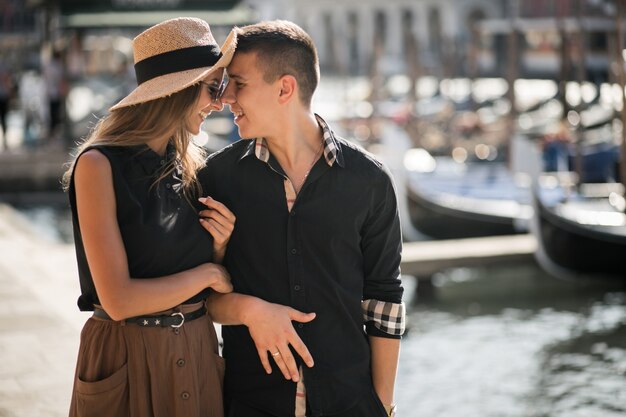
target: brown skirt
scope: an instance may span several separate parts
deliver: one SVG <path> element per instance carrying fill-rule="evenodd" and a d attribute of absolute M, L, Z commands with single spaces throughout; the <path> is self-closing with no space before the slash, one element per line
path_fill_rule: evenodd
<path fill-rule="evenodd" d="M 224 360 L 218 354 L 218 344 L 214 326 L 210 316 L 206 315 L 192 321 L 186 322 L 178 329 L 155 327 L 141 327 L 137 325 L 104 320 L 92 317 L 87 321 L 82 331 L 69 417 L 97 417 L 102 416 L 133 417 L 168 417 L 172 416 L 201 417 L 223 417 L 223 399 L 222 394 L 224 370 Z M 202 303 L 182 306 L 184 314 L 202 307 Z M 171 314 L 172 310 L 158 314 Z"/>

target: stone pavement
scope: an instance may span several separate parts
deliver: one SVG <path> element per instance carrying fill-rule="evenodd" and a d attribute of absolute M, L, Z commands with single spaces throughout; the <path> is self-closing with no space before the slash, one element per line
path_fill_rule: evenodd
<path fill-rule="evenodd" d="M 78 312 L 76 301 L 79 291 L 73 245 L 51 243 L 38 237 L 36 232 L 24 218 L 10 207 L 0 204 L 0 417 L 48 417 L 67 416 L 80 331 L 89 314 Z"/>

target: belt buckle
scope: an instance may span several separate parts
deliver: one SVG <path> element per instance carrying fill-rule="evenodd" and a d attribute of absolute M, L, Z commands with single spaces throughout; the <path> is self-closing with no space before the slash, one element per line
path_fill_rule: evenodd
<path fill-rule="evenodd" d="M 179 324 L 175 324 L 169 325 L 173 328 L 175 328 L 175 329 L 180 327 L 184 324 L 185 320 L 184 314 L 180 312 L 175 312 L 171 314 L 171 317 L 178 316 L 182 317 L 181 318 L 181 322 Z"/>

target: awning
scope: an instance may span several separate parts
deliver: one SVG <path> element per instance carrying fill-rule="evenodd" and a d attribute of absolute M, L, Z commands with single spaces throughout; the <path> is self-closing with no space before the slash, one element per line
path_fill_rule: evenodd
<path fill-rule="evenodd" d="M 61 15 L 61 28 L 68 29 L 91 28 L 139 28 L 148 27 L 168 19 L 184 16 L 196 17 L 204 20 L 213 26 L 225 26 L 244 25 L 258 21 L 256 12 L 250 8 L 243 5 L 239 5 L 231 9 L 225 10 L 178 10 L 122 11 L 82 12 Z"/>

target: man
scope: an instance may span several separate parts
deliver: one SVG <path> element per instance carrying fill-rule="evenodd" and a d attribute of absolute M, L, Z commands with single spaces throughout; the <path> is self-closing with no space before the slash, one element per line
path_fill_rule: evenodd
<path fill-rule="evenodd" d="M 380 417 L 393 414 L 393 395 L 401 335 L 404 330 L 404 310 L 399 272 L 401 237 L 395 192 L 389 173 L 374 157 L 334 134 L 325 121 L 311 111 L 311 100 L 319 80 L 318 58 L 312 40 L 300 27 L 288 21 L 271 21 L 238 28 L 238 46 L 228 71 L 230 81 L 221 100 L 230 107 L 242 138 L 252 139 L 237 142 L 212 156 L 200 178 L 205 192 L 231 209 L 237 218 L 224 261 L 238 294 L 212 297 L 209 309 L 215 320 L 227 324 L 243 323 L 248 326 L 223 326 L 227 417 L 288 416 Z M 289 318 L 299 321 L 294 328 L 285 315 L 274 314 L 275 321 L 250 304 L 246 294 L 289 307 Z M 292 309 L 314 312 L 316 317 L 296 315 Z"/>

